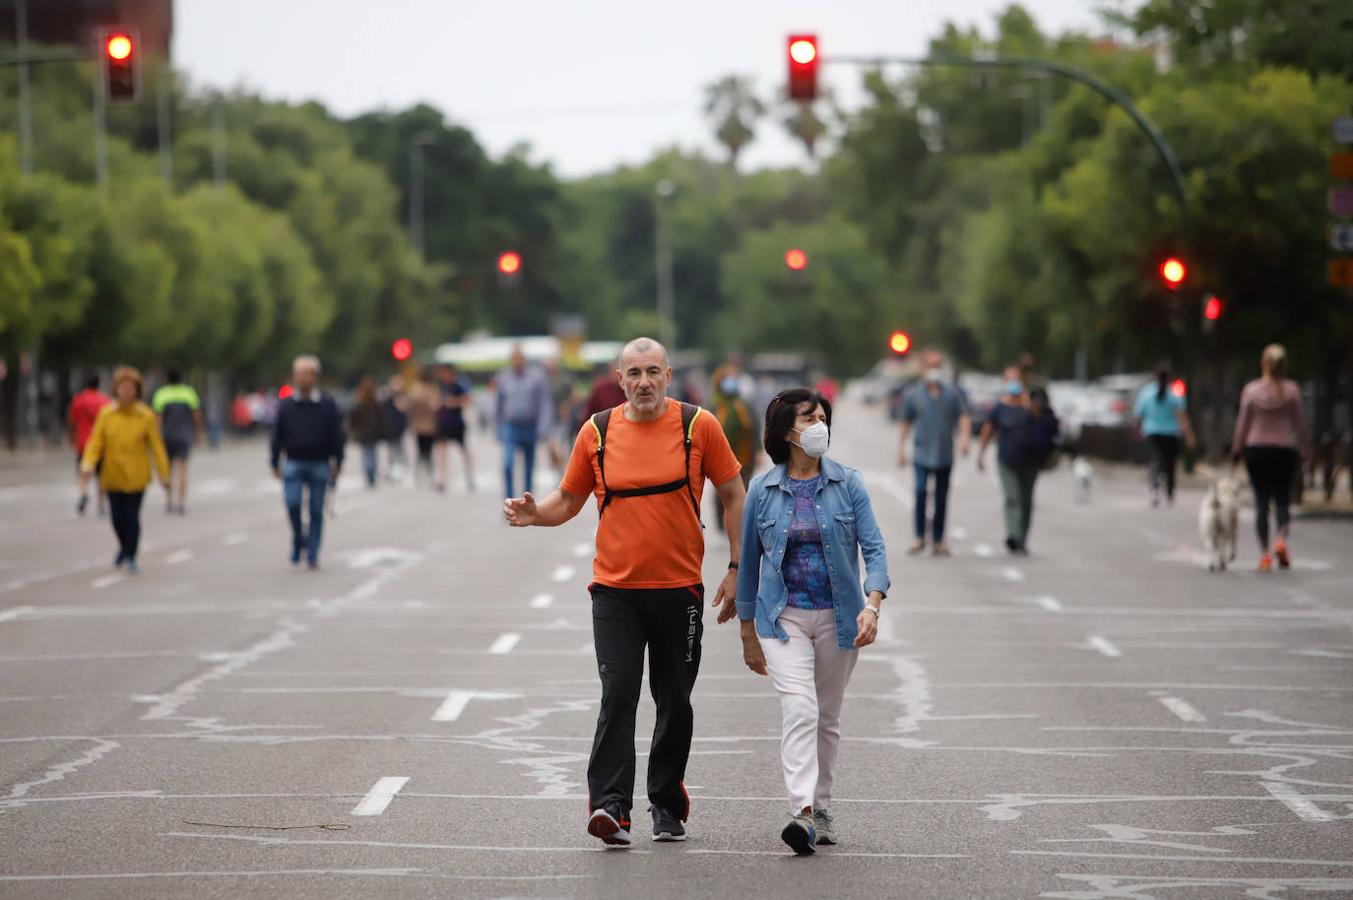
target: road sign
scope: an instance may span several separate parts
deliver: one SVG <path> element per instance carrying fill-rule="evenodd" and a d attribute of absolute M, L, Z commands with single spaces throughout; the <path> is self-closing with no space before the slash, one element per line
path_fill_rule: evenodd
<path fill-rule="evenodd" d="M 1341 187 L 1330 187 L 1328 198 L 1329 210 L 1334 215 L 1344 217 L 1353 217 L 1353 187 Z"/>
<path fill-rule="evenodd" d="M 1336 152 L 1331 157 L 1331 177 L 1337 181 L 1353 181 L 1353 152 Z"/>
<path fill-rule="evenodd" d="M 1339 224 L 1331 226 L 1329 234 L 1329 245 L 1332 250 L 1338 252 L 1353 252 L 1353 224 Z"/>
<path fill-rule="evenodd" d="M 1328 283 L 1333 286 L 1353 287 L 1353 258 L 1333 259 L 1328 262 Z"/>
<path fill-rule="evenodd" d="M 1336 143 L 1341 144 L 1353 144 L 1353 116 L 1346 116 L 1334 119 L 1332 124 L 1333 138 Z"/>

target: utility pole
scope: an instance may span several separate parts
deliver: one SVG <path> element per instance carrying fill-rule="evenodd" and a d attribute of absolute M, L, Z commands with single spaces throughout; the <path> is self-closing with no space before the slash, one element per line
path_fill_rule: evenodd
<path fill-rule="evenodd" d="M 409 240 L 421 259 L 425 256 L 424 193 L 424 173 L 425 161 L 423 148 L 433 143 L 434 138 L 431 133 L 425 131 L 417 133 L 410 142 L 409 151 Z"/>
<path fill-rule="evenodd" d="M 675 184 L 666 178 L 655 184 L 655 254 L 657 301 L 656 307 L 660 328 L 659 340 L 670 350 L 675 350 L 676 330 L 675 323 L 673 262 L 667 206 L 676 189 Z"/>
<path fill-rule="evenodd" d="M 160 74 L 157 86 L 157 125 L 159 144 L 160 175 L 162 180 L 172 187 L 173 173 L 171 119 L 171 105 L 173 90 L 172 72 L 167 64 Z"/>
<path fill-rule="evenodd" d="M 104 81 L 102 76 L 93 79 L 93 107 L 95 151 L 95 163 L 96 183 L 101 188 L 106 186 L 108 175 L 106 116 L 107 99 L 105 95 Z"/>
<path fill-rule="evenodd" d="M 215 187 L 218 191 L 225 189 L 227 176 L 226 161 L 226 135 L 222 105 L 219 99 L 213 107 L 212 128 L 212 140 L 214 181 Z"/>
<path fill-rule="evenodd" d="M 26 178 L 33 174 L 33 156 L 30 81 L 29 65 L 27 61 L 28 49 L 27 20 L 27 0 L 15 0 L 15 29 L 19 55 L 22 60 L 19 64 L 18 80 L 20 164 L 22 175 Z"/>

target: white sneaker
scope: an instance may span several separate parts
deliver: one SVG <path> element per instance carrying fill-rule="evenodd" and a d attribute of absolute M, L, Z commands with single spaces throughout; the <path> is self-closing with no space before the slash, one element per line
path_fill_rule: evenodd
<path fill-rule="evenodd" d="M 594 810 L 589 820 L 587 826 L 588 833 L 597 838 L 607 845 L 614 847 L 630 847 L 632 843 L 632 838 L 628 823 L 623 824 L 603 808 Z"/>

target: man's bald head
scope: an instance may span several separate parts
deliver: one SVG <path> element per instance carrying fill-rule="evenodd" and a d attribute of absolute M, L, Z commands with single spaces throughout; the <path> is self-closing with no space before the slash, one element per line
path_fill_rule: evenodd
<path fill-rule="evenodd" d="M 635 355 L 641 355 L 646 356 L 655 352 L 661 353 L 663 367 L 670 367 L 670 360 L 666 348 L 658 341 L 645 337 L 639 337 L 630 341 L 623 347 L 619 357 L 618 368 L 623 372 L 626 368 L 626 360 Z"/>
<path fill-rule="evenodd" d="M 658 417 L 666 408 L 666 392 L 672 377 L 670 362 L 666 349 L 657 341 L 643 337 L 632 340 L 621 351 L 617 376 L 628 401 L 626 413 L 632 420 L 640 421 Z"/>

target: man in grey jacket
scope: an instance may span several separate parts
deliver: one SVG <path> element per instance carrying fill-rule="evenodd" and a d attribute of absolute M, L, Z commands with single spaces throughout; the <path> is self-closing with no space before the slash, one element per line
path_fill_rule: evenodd
<path fill-rule="evenodd" d="M 504 449 L 504 497 L 514 497 L 514 476 L 515 460 L 519 449 L 524 457 L 524 483 L 526 492 L 532 492 L 536 447 L 542 427 L 549 421 L 551 399 L 548 382 L 543 372 L 537 367 L 529 367 L 521 347 L 516 345 L 511 352 L 510 365 L 496 376 L 496 419 L 499 437 Z"/>

